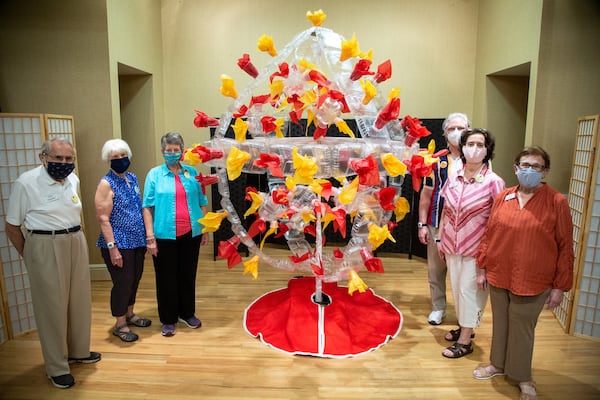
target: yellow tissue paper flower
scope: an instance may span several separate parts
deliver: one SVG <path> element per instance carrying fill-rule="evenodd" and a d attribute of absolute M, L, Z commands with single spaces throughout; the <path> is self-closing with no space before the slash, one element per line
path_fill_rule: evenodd
<path fill-rule="evenodd" d="M 341 204 L 349 204 L 353 202 L 357 194 L 359 183 L 359 179 L 355 178 L 349 185 L 344 186 L 341 190 L 338 198 Z"/>
<path fill-rule="evenodd" d="M 388 225 L 384 225 L 381 227 L 375 224 L 370 224 L 368 228 L 369 229 L 368 240 L 373 246 L 373 250 L 379 247 L 386 239 L 390 239 L 394 243 L 396 242 L 391 233 L 388 229 Z"/>
<path fill-rule="evenodd" d="M 388 96 L 388 102 L 395 98 L 399 96 L 400 92 L 400 88 L 392 88 Z"/>
<path fill-rule="evenodd" d="M 265 234 L 261 242 L 260 246 L 260 250 L 262 250 L 264 245 L 267 238 L 277 232 L 278 227 L 278 223 L 276 221 L 272 221 L 269 229 Z"/>
<path fill-rule="evenodd" d="M 313 12 L 309 10 L 306 14 L 306 18 L 310 21 L 312 22 L 313 26 L 320 26 L 324 22 L 327 17 L 326 13 L 324 13 L 322 9 Z"/>
<path fill-rule="evenodd" d="M 394 211 L 396 222 L 399 222 L 404 219 L 406 215 L 410 212 L 410 207 L 409 203 L 407 199 L 403 197 L 398 197 L 398 198 L 396 202 Z"/>
<path fill-rule="evenodd" d="M 196 145 L 192 145 L 194 146 L 191 148 L 186 149 L 186 150 L 183 157 L 183 162 L 184 162 L 189 165 L 194 166 L 202 162 L 202 161 L 197 153 L 192 152 L 191 150 L 195 148 Z"/>
<path fill-rule="evenodd" d="M 232 126 L 235 136 L 235 140 L 239 142 L 242 142 L 246 141 L 246 135 L 248 128 L 248 123 L 240 118 L 236 118 L 235 122 Z"/>
<path fill-rule="evenodd" d="M 360 83 L 365 95 L 362 100 L 362 104 L 367 105 L 377 94 L 377 90 L 373 83 L 369 80 L 360 79 Z"/>
<path fill-rule="evenodd" d="M 220 87 L 220 91 L 224 96 L 231 97 L 235 99 L 239 96 L 235 88 L 235 84 L 234 79 L 229 76 L 225 74 L 221 74 L 220 78 L 222 82 L 222 86 Z"/>
<path fill-rule="evenodd" d="M 357 290 L 361 293 L 365 292 L 368 288 L 368 287 L 364 282 L 354 270 L 351 270 L 349 274 L 348 285 L 348 292 L 351 296 Z"/>
<path fill-rule="evenodd" d="M 259 51 L 267 52 L 273 57 L 274 57 L 278 54 L 277 51 L 274 46 L 273 38 L 264 34 L 259 37 L 257 45 Z"/>
<path fill-rule="evenodd" d="M 287 176 L 285 179 L 285 184 L 287 189 L 291 191 L 295 189 L 296 185 L 296 183 L 293 177 L 291 176 Z"/>
<path fill-rule="evenodd" d="M 335 124 L 340 132 L 341 132 L 347 135 L 352 138 L 355 138 L 354 132 L 352 131 L 344 120 L 340 118 L 336 119 Z"/>
<path fill-rule="evenodd" d="M 280 138 L 284 138 L 284 136 L 282 132 L 282 128 L 285 123 L 285 122 L 284 118 L 277 118 L 275 122 L 276 126 L 275 131 L 276 137 Z"/>
<path fill-rule="evenodd" d="M 260 193 L 249 191 L 248 190 L 248 195 L 252 198 L 252 202 L 251 205 L 245 213 L 244 216 L 245 218 L 250 215 L 255 213 L 258 209 L 263 203 L 263 199 Z"/>
<path fill-rule="evenodd" d="M 226 169 L 230 180 L 234 180 L 238 178 L 241 174 L 243 167 L 247 161 L 249 161 L 251 157 L 249 153 L 242 151 L 235 147 L 232 147 L 227 157 L 226 162 Z"/>
<path fill-rule="evenodd" d="M 295 170 L 294 179 L 297 184 L 303 184 L 310 185 L 314 179 L 313 177 L 318 171 L 318 166 L 315 158 L 308 156 L 304 156 L 298 153 L 298 148 L 294 147 L 292 155 L 293 163 Z"/>
<path fill-rule="evenodd" d="M 301 66 L 301 70 L 314 70 L 322 73 L 318 68 L 316 64 L 311 63 L 307 60 L 304 58 L 303 58 L 297 62 L 297 64 L 300 68 Z"/>
<path fill-rule="evenodd" d="M 250 273 L 255 281 L 258 277 L 258 266 L 260 258 L 258 255 L 254 255 L 250 260 L 244 262 L 244 270 L 243 275 L 249 274 Z"/>
<path fill-rule="evenodd" d="M 197 221 L 203 226 L 202 233 L 213 232 L 218 230 L 223 219 L 229 214 L 226 210 L 221 212 L 209 212 Z"/>
<path fill-rule="evenodd" d="M 392 153 L 386 153 L 381 156 L 381 160 L 384 167 L 389 176 L 394 177 L 400 175 L 404 176 L 406 172 L 407 168 L 405 164 L 401 161 L 396 158 Z"/>
<path fill-rule="evenodd" d="M 303 220 L 304 223 L 307 224 L 316 220 L 316 216 L 313 214 L 312 210 L 303 210 L 301 214 L 301 216 Z"/>
<path fill-rule="evenodd" d="M 353 33 L 352 39 L 342 41 L 340 59 L 340 63 L 350 58 L 358 56 L 360 52 L 359 45 L 355 33 Z"/>
<path fill-rule="evenodd" d="M 270 92 L 270 96 L 272 99 L 278 97 L 283 91 L 285 87 L 285 82 L 282 80 L 276 79 L 278 80 L 273 80 L 269 85 Z"/>

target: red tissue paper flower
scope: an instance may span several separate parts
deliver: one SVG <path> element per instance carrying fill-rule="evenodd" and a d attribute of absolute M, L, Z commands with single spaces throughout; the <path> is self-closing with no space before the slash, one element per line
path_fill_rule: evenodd
<path fill-rule="evenodd" d="M 269 168 L 270 173 L 274 176 L 282 178 L 284 177 L 282 170 L 280 169 L 281 161 L 280 157 L 276 154 L 260 153 L 260 158 L 254 161 L 252 165 L 262 168 Z"/>
<path fill-rule="evenodd" d="M 287 78 L 289 75 L 289 66 L 286 62 L 282 62 L 279 66 L 279 71 L 272 74 L 271 74 L 270 78 L 270 82 L 272 82 L 274 78 L 275 77 L 279 76 L 277 77 Z"/>
<path fill-rule="evenodd" d="M 413 118 L 408 115 L 402 119 L 401 124 L 402 128 L 407 131 L 407 135 L 405 139 L 405 144 L 410 148 L 419 138 L 431 135 L 431 132 L 425 127 L 421 125 L 421 121 L 417 118 Z"/>
<path fill-rule="evenodd" d="M 396 194 L 396 189 L 392 187 L 385 187 L 376 192 L 375 191 L 375 196 L 384 210 L 390 211 L 395 209 L 394 198 Z"/>
<path fill-rule="evenodd" d="M 378 258 L 373 256 L 371 252 L 368 249 L 364 248 L 360 250 L 361 257 L 368 271 L 372 272 L 383 273 L 384 271 L 383 265 L 382 261 Z"/>
<path fill-rule="evenodd" d="M 235 112 L 233 115 L 234 118 L 239 118 L 245 116 L 248 110 L 248 107 L 245 105 L 241 105 L 243 106 L 240 106 L 236 114 Z"/>
<path fill-rule="evenodd" d="M 218 119 L 209 116 L 203 112 L 197 110 L 193 110 L 196 112 L 196 116 L 194 119 L 194 125 L 199 128 L 203 128 L 211 126 L 218 126 L 220 122 L 219 121 Z"/>
<path fill-rule="evenodd" d="M 342 237 L 345 238 L 346 236 L 346 214 L 347 214 L 345 210 L 341 208 L 336 208 L 338 209 L 333 209 L 333 213 L 335 218 L 333 222 L 334 222 L 334 232 L 338 232 L 339 231 Z"/>
<path fill-rule="evenodd" d="M 245 53 L 241 58 L 239 58 L 237 63 L 240 68 L 248 74 L 254 78 L 256 78 L 259 74 L 258 70 L 256 68 L 253 64 L 250 59 L 250 55 Z"/>
<path fill-rule="evenodd" d="M 198 145 L 191 150 L 191 152 L 197 154 L 203 164 L 214 159 L 218 159 L 223 157 L 223 150 L 209 148 L 201 145 Z"/>
<path fill-rule="evenodd" d="M 227 259 L 228 263 L 228 268 L 230 269 L 243 261 L 237 250 L 240 243 L 240 237 L 234 236 L 226 241 L 220 241 L 218 248 L 218 257 L 221 258 Z"/>
<path fill-rule="evenodd" d="M 432 170 L 432 166 L 424 162 L 423 156 L 416 154 L 418 155 L 413 155 L 410 161 L 410 165 L 409 170 L 412 177 L 412 181 L 413 189 L 416 192 L 420 191 L 421 186 L 423 178 L 431 174 Z"/>
<path fill-rule="evenodd" d="M 268 115 L 261 117 L 261 121 L 263 132 L 267 134 L 274 131 L 277 127 L 276 122 L 276 118 L 272 116 Z"/>
<path fill-rule="evenodd" d="M 370 72 L 369 69 L 372 63 L 372 61 L 367 59 L 360 59 L 355 65 L 350 77 L 351 80 L 354 81 L 358 80 L 360 78 L 365 75 L 372 75 L 376 73 L 374 72 Z"/>
<path fill-rule="evenodd" d="M 257 218 L 251 225 L 248 230 L 248 235 L 253 238 L 254 237 L 260 233 L 264 233 L 266 230 L 266 224 L 265 220 L 261 218 Z"/>
<path fill-rule="evenodd" d="M 370 155 L 362 160 L 354 160 L 350 163 L 353 170 L 358 174 L 359 178 L 359 184 L 367 186 L 380 185 L 380 177 L 377 160 L 372 156 L 374 155 Z"/>
<path fill-rule="evenodd" d="M 381 129 L 389 122 L 398 118 L 400 109 L 400 98 L 396 97 L 389 101 L 379 113 L 375 122 L 376 129 Z"/>
<path fill-rule="evenodd" d="M 374 78 L 375 82 L 379 83 L 383 82 L 391 77 L 392 73 L 392 65 L 390 60 L 388 59 L 378 66 L 377 72 Z"/>
<path fill-rule="evenodd" d="M 209 185 L 211 185 L 218 182 L 219 178 L 216 174 L 206 175 L 199 173 L 199 175 L 195 176 L 195 178 L 201 185 L 203 195 L 204 194 L 206 194 L 205 187 Z"/>

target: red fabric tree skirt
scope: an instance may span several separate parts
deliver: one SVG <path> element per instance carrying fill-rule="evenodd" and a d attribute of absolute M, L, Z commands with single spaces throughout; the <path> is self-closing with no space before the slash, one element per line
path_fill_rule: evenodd
<path fill-rule="evenodd" d="M 323 283 L 323 293 L 331 297 L 331 304 L 325 306 L 316 304 L 312 300 L 315 290 L 315 278 L 311 277 L 293 278 L 288 282 L 288 286 L 265 294 L 257 299 L 246 309 L 244 317 L 244 327 L 251 336 L 260 338 L 263 343 L 275 349 L 291 354 L 338 358 L 357 356 L 377 349 L 399 334 L 402 324 L 402 314 L 392 303 L 378 296 L 370 289 L 363 293 L 355 292 L 351 297 L 345 287 L 338 287 L 336 283 Z"/>

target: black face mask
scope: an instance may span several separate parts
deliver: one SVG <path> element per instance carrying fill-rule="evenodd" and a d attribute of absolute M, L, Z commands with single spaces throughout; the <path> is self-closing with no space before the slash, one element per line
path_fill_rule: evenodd
<path fill-rule="evenodd" d="M 56 180 L 62 180 L 69 176 L 75 167 L 73 163 L 66 163 L 52 162 L 48 162 L 47 171 L 52 178 Z"/>
<path fill-rule="evenodd" d="M 111 169 L 120 174 L 125 172 L 129 167 L 130 165 L 130 161 L 128 157 L 124 157 L 119 159 L 114 159 L 110 161 L 110 165 Z"/>

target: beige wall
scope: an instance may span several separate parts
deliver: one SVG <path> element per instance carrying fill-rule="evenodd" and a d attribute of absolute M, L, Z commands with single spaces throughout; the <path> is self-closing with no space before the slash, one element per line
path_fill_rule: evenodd
<path fill-rule="evenodd" d="M 542 0 L 481 0 L 479 6 L 475 78 L 473 124 L 490 130 L 496 139 L 496 156 L 493 163 L 495 172 L 504 178 L 508 186 L 517 184 L 512 167 L 515 154 L 523 147 L 531 127 L 532 113 L 535 103 L 535 84 L 537 77 L 538 53 L 541 19 Z M 529 76 L 529 85 L 526 78 L 518 74 L 525 74 Z"/>
<path fill-rule="evenodd" d="M 239 92 L 252 80 L 237 67 L 237 59 L 247 52 L 260 70 L 271 61 L 270 56 L 257 50 L 257 40 L 263 33 L 272 36 L 278 49 L 283 48 L 295 35 L 313 26 L 305 17 L 307 11 L 321 8 L 329 15 L 323 26 L 333 30 L 349 39 L 355 32 L 362 51 L 373 50 L 373 62 L 375 66 L 389 58 L 393 66 L 393 77 L 381 86 L 385 94 L 393 87 L 401 87 L 402 113 L 425 118 L 444 117 L 452 111 L 472 112 L 476 37 L 476 24 L 464 21 L 476 21 L 478 2 L 474 0 L 449 1 L 445 0 L 416 1 L 410 0 L 394 0 L 365 2 L 361 0 L 282 2 L 278 0 L 216 0 L 194 1 L 163 0 L 163 38 L 165 81 L 165 129 L 180 131 L 188 143 L 208 140 L 209 129 L 198 129 L 193 126 L 194 109 L 199 109 L 213 116 L 220 116 L 228 107 L 231 99 L 220 95 L 220 75 L 226 73 L 234 78 Z"/>
<path fill-rule="evenodd" d="M 0 1 L 0 106 L 3 112 L 29 112 L 74 115 L 74 121 L 84 218 L 91 259 L 96 260 L 95 242 L 98 230 L 96 222 L 93 199 L 98 180 L 105 168 L 99 161 L 99 150 L 112 129 L 112 119 L 106 13 L 105 0 L 61 0 L 59 8 L 53 0 Z"/>
<path fill-rule="evenodd" d="M 550 153 L 552 164 L 551 172 L 548 177 L 548 182 L 562 192 L 568 192 L 577 121 L 578 117 L 600 114 L 600 53 L 598 49 L 600 34 L 600 2 L 596 0 L 576 0 L 567 2 L 560 0 L 546 0 L 544 2 L 535 110 L 532 123 L 532 142 L 541 145 Z"/>

